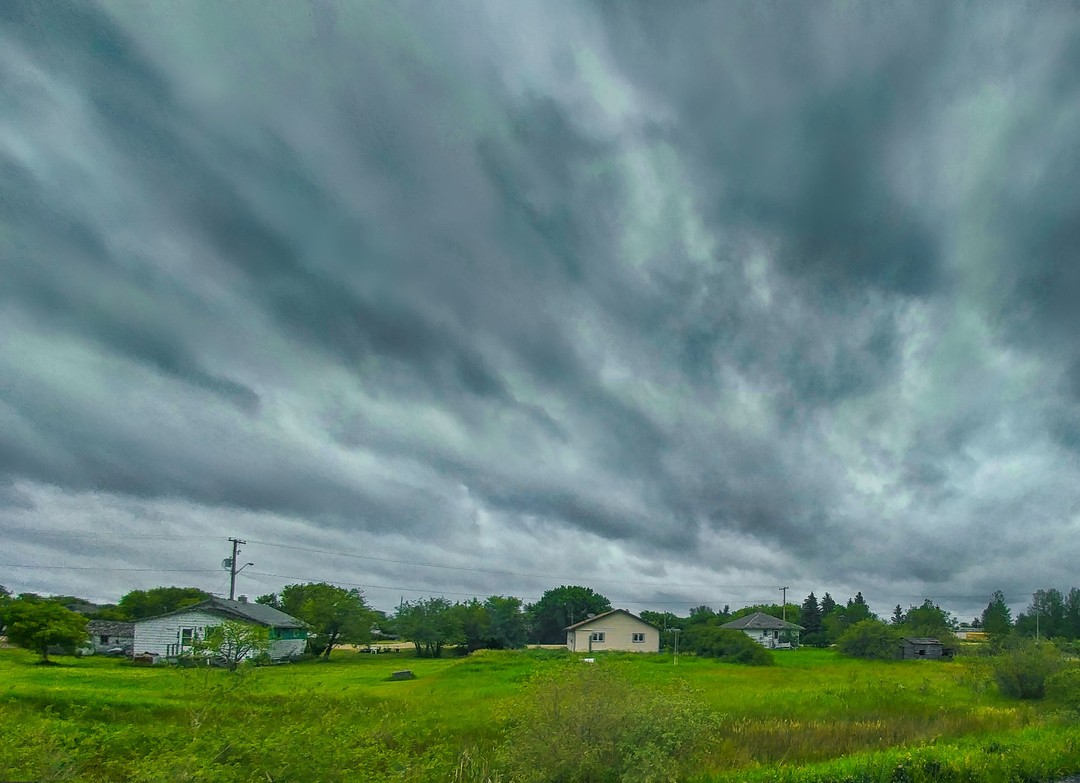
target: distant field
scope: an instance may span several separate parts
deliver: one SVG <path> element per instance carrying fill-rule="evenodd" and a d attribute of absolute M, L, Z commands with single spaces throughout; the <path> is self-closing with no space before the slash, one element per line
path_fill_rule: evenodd
<path fill-rule="evenodd" d="M 549 696 L 529 683 L 539 674 L 588 666 L 558 651 L 481 652 L 465 658 L 417 660 L 408 653 L 373 655 L 344 650 L 331 660 L 259 669 L 241 677 L 217 670 L 141 668 L 109 658 L 60 659 L 61 667 L 34 667 L 32 655 L 0 649 L 0 780 L 161 781 L 474 781 L 528 779 L 513 764 L 513 738 L 530 705 Z M 1035 780 L 1080 771 L 1080 732 L 1044 706 L 1000 698 L 975 661 L 877 663 L 844 659 L 829 651 L 805 649 L 778 654 L 776 667 L 749 668 L 682 656 L 676 668 L 669 656 L 600 655 L 595 666 L 615 674 L 631 694 L 676 693 L 707 717 L 706 739 L 680 758 L 679 780 L 848 780 Z M 389 681 L 391 671 L 408 667 L 418 676 L 410 681 Z M 969 770 L 971 777 L 943 777 L 950 768 Z M 574 737 L 552 736 L 554 744 L 576 741 Z"/>

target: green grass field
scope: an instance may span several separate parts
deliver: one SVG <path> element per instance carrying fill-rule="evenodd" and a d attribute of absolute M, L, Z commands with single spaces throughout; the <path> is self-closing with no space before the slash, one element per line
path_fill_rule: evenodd
<path fill-rule="evenodd" d="M 423 781 L 600 780 L 523 770 L 515 742 L 524 741 L 574 756 L 630 730 L 603 718 L 639 703 L 672 726 L 692 726 L 699 739 L 690 746 L 655 732 L 657 748 L 679 748 L 661 771 L 646 762 L 618 774 L 622 780 L 782 780 L 793 781 L 1047 780 L 1080 770 L 1080 728 L 1048 704 L 1012 701 L 999 696 L 976 659 L 947 662 L 873 662 L 844 659 L 829 651 L 804 649 L 777 655 L 777 667 L 751 668 L 682 656 L 676 668 L 668 656 L 602 655 L 593 669 L 613 677 L 619 687 L 588 702 L 579 692 L 582 662 L 552 651 L 481 652 L 468 657 L 431 660 L 341 652 L 330 661 L 263 668 L 239 676 L 215 669 L 142 668 L 107 658 L 61 658 L 62 666 L 40 667 L 22 650 L 0 650 L 0 780 L 69 781 Z M 389 681 L 391 671 L 412 668 L 416 680 Z"/>

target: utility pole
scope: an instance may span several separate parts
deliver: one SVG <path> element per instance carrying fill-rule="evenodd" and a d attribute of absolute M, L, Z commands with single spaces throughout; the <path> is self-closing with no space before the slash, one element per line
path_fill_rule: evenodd
<path fill-rule="evenodd" d="M 245 541 L 230 537 L 228 540 L 232 543 L 232 556 L 227 561 L 230 572 L 230 581 L 229 600 L 234 600 L 236 576 L 240 569 L 237 568 L 237 557 L 239 550 L 239 545 L 247 543 Z M 253 564 L 249 563 L 242 567 Z"/>
<path fill-rule="evenodd" d="M 783 593 L 782 612 L 782 618 L 785 623 L 786 621 L 786 592 L 790 587 L 785 586 L 778 589 Z"/>
<path fill-rule="evenodd" d="M 677 666 L 678 662 L 678 646 L 679 634 L 681 629 L 677 628 L 673 628 L 669 630 L 674 634 L 674 658 L 673 665 Z"/>

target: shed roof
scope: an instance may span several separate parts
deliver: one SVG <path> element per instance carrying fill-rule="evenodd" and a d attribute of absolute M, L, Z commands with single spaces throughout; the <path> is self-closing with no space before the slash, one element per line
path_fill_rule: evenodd
<path fill-rule="evenodd" d="M 942 645 L 941 641 L 935 638 L 921 637 L 903 637 L 903 640 L 916 645 Z"/>
<path fill-rule="evenodd" d="M 91 620 L 87 624 L 86 629 L 88 633 L 95 635 L 119 636 L 121 637 L 134 635 L 134 623 L 130 622 L 114 621 Z"/>
<path fill-rule="evenodd" d="M 275 608 L 261 604 L 244 602 L 213 597 L 202 602 L 151 618 L 141 618 L 138 622 L 193 611 L 205 611 L 224 615 L 228 617 L 249 621 L 269 627 L 302 628 L 308 627 L 304 622 Z"/>
<path fill-rule="evenodd" d="M 618 613 L 622 613 L 639 622 L 651 628 L 656 628 L 653 625 L 624 609 L 614 609 L 584 620 L 566 627 L 564 630 L 571 630 L 580 628 L 614 614 Z"/>
<path fill-rule="evenodd" d="M 737 630 L 804 630 L 802 626 L 771 616 L 759 611 L 724 624 L 719 627 Z"/>

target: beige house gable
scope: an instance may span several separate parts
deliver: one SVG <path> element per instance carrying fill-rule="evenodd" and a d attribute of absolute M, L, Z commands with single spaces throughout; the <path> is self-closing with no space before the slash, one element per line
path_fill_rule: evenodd
<path fill-rule="evenodd" d="M 616 609 L 575 624 L 566 628 L 567 639 L 566 646 L 571 652 L 627 651 L 657 653 L 660 648 L 660 630 L 625 610 Z"/>

